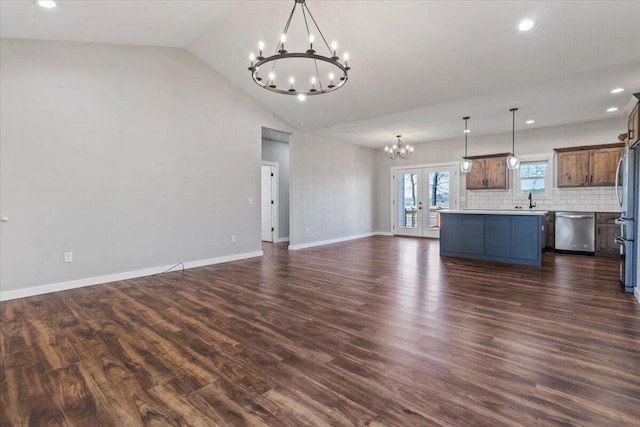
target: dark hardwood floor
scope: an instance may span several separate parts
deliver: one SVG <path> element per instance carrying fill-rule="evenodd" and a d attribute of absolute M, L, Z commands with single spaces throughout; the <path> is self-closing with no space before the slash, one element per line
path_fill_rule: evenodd
<path fill-rule="evenodd" d="M 265 244 L 265 257 L 96 286 L 1 303 L 0 426 L 52 425 L 57 426 L 226 426 L 331 426 L 441 426 L 640 426 L 640 304 L 618 287 L 616 260 L 545 253 L 542 269 L 439 257 L 437 241 L 425 239 L 375 237 L 288 253 L 286 246 Z"/>

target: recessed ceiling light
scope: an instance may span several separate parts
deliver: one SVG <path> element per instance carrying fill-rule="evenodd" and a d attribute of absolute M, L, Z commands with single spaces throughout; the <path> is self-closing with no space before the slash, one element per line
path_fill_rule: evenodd
<path fill-rule="evenodd" d="M 297 96 L 298 100 L 303 101 L 307 100 L 306 99 L 306 96 L 304 94 L 300 94 Z"/>
<path fill-rule="evenodd" d="M 45 8 L 53 8 L 57 6 L 56 2 L 52 0 L 36 0 L 35 3 L 39 6 Z"/>
<path fill-rule="evenodd" d="M 606 110 L 608 112 L 613 112 L 618 111 L 618 108 L 616 107 L 611 107 Z"/>
<path fill-rule="evenodd" d="M 527 119 L 526 124 L 534 124 L 535 122 L 535 120 L 528 120 Z"/>
<path fill-rule="evenodd" d="M 528 31 L 533 28 L 535 24 L 533 20 L 529 19 L 524 19 L 526 20 L 521 21 L 518 27 L 520 31 Z"/>
<path fill-rule="evenodd" d="M 620 93 L 624 91 L 624 88 L 616 88 L 610 91 L 613 94 Z"/>

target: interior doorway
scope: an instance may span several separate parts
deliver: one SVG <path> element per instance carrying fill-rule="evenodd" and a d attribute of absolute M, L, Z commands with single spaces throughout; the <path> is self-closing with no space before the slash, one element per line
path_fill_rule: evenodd
<path fill-rule="evenodd" d="M 278 234 L 276 230 L 278 225 L 277 221 L 278 215 L 277 192 L 278 185 L 277 174 L 278 164 L 263 161 L 261 167 L 261 241 L 273 242 Z"/>
<path fill-rule="evenodd" d="M 290 145 L 291 134 L 276 130 L 263 127 L 262 132 L 261 193 L 261 241 L 278 243 L 289 241 L 290 221 L 290 199 L 289 195 L 290 189 Z"/>
<path fill-rule="evenodd" d="M 454 164 L 446 164 L 444 165 L 432 165 L 408 169 L 400 168 L 392 170 L 393 200 L 392 198 L 393 223 L 392 228 L 394 235 L 415 236 L 422 237 L 439 238 L 440 222 L 440 211 L 458 208 L 459 186 L 458 166 Z"/>

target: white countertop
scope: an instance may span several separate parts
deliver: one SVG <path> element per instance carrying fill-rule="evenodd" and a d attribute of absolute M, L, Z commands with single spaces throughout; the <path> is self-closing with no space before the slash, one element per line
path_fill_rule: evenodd
<path fill-rule="evenodd" d="M 539 216 L 543 216 L 549 211 L 543 210 L 515 209 L 495 210 L 479 209 L 464 209 L 460 210 L 446 210 L 438 211 L 442 214 L 450 213 L 461 214 L 474 214 L 497 215 L 516 215 Z"/>

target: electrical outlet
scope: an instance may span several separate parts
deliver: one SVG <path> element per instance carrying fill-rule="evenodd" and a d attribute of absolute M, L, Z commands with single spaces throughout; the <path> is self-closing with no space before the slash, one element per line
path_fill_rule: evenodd
<path fill-rule="evenodd" d="M 234 242 L 235 244 L 236 240 L 236 235 L 231 235 L 231 242 Z"/>
<path fill-rule="evenodd" d="M 249 197 L 251 198 L 248 199 L 249 205 L 253 205 L 253 198 Z"/>
<path fill-rule="evenodd" d="M 67 263 L 72 262 L 73 260 L 73 253 L 71 252 L 65 252 L 64 255 L 64 262 Z"/>
<path fill-rule="evenodd" d="M 309 234 L 309 227 L 306 227 L 306 233 Z"/>

